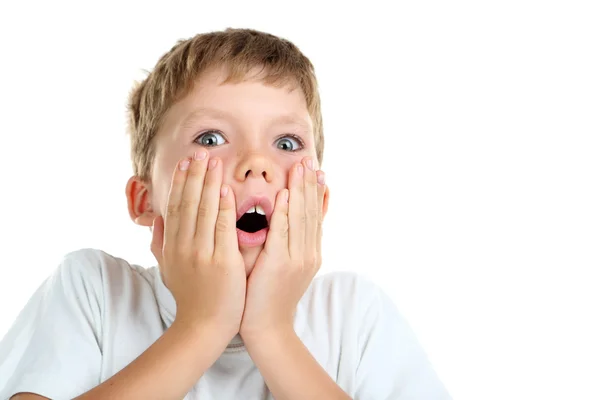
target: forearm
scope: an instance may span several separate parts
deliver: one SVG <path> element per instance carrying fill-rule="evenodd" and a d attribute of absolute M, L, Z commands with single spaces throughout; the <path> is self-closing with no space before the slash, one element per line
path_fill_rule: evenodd
<path fill-rule="evenodd" d="M 293 330 L 263 335 L 254 339 L 244 339 L 248 352 L 260 371 L 269 389 L 277 400 L 302 400 L 309 399 L 344 400 L 351 399 L 331 378 L 314 358 Z"/>
<path fill-rule="evenodd" d="M 156 342 L 130 364 L 115 375 L 92 390 L 78 397 L 79 400 L 103 399 L 107 398 L 114 399 L 155 399 L 159 400 L 182 399 L 210 366 L 216 361 L 227 345 L 228 341 L 224 339 L 223 335 L 215 329 L 204 327 L 179 326 L 176 321 Z"/>

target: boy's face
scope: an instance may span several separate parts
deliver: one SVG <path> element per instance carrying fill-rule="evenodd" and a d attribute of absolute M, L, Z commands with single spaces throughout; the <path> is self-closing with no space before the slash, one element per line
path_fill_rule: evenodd
<path fill-rule="evenodd" d="M 177 163 L 185 157 L 192 157 L 195 151 L 202 147 L 207 149 L 210 157 L 219 157 L 223 164 L 223 183 L 230 185 L 234 192 L 238 211 L 241 204 L 253 197 L 262 197 L 273 206 L 278 192 L 288 186 L 288 174 L 293 165 L 306 157 L 312 157 L 318 171 L 320 167 L 317 161 L 312 122 L 302 91 L 298 88 L 290 91 L 288 87 L 278 88 L 253 80 L 236 84 L 221 84 L 225 77 L 222 69 L 215 69 L 200 76 L 190 94 L 170 108 L 156 137 L 156 153 L 151 174 L 151 185 L 145 184 L 133 176 L 128 183 L 127 190 L 130 215 L 135 222 L 144 226 L 152 226 L 153 218 L 159 214 L 164 216 L 173 172 Z M 264 244 L 252 245 L 242 240 L 237 241 L 244 260 L 247 275 L 249 275 Z M 323 213 L 327 211 L 328 195 L 326 191 Z"/>

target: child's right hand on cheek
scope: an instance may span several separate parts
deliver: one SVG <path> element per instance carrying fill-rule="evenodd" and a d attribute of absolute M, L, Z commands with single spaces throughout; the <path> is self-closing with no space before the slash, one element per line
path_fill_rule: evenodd
<path fill-rule="evenodd" d="M 177 310 L 174 324 L 196 327 L 211 327 L 226 335 L 229 340 L 238 333 L 244 309 L 246 286 L 246 276 L 243 258 L 239 250 L 236 229 L 236 214 L 234 194 L 231 188 L 222 184 L 223 172 L 222 161 L 216 158 L 209 159 L 206 149 L 199 149 L 193 158 L 180 161 L 174 171 L 165 218 L 157 217 L 154 222 L 151 250 L 157 260 L 166 285 L 175 298 Z"/>

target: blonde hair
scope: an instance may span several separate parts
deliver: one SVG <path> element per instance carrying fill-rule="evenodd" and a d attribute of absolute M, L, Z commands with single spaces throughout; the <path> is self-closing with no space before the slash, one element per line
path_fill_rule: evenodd
<path fill-rule="evenodd" d="M 201 73 L 211 68 L 222 66 L 227 67 L 228 75 L 224 83 L 237 83 L 243 81 L 251 70 L 257 67 L 261 69 L 261 79 L 264 83 L 275 86 L 296 85 L 302 90 L 306 100 L 308 110 L 313 122 L 316 151 L 319 164 L 322 164 L 324 141 L 320 100 L 314 68 L 309 59 L 291 42 L 270 34 L 250 29 L 234 29 L 230 28 L 222 31 L 199 34 L 189 39 L 178 41 L 174 47 L 160 58 L 153 71 L 141 82 L 136 82 L 129 96 L 127 109 L 132 161 L 134 175 L 145 181 L 150 182 L 150 174 L 155 153 L 155 143 L 154 139 L 166 112 L 173 104 L 187 95 L 192 89 L 195 81 Z"/>

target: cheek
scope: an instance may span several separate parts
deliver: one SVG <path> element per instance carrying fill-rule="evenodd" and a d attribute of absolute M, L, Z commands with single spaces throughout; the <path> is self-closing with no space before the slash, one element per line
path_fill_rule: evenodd
<path fill-rule="evenodd" d="M 284 160 L 282 160 L 281 166 L 282 166 L 285 179 L 285 183 L 287 187 L 289 181 L 289 177 L 292 169 L 298 164 L 302 162 L 302 159 L 306 156 L 304 155 L 298 155 L 293 157 L 289 157 Z"/>
<path fill-rule="evenodd" d="M 226 151 L 226 149 L 215 149 L 209 152 L 209 158 L 214 157 L 218 157 L 222 162 L 225 170 L 232 168 L 239 161 L 239 157 L 235 156 L 237 155 L 231 151 Z"/>
<path fill-rule="evenodd" d="M 153 206 L 153 210 L 156 212 L 158 208 L 162 214 L 166 209 L 168 202 L 168 198 L 171 186 L 173 172 L 175 165 L 171 168 L 161 168 L 156 174 L 153 178 L 152 183 L 151 195 L 151 199 Z"/>

